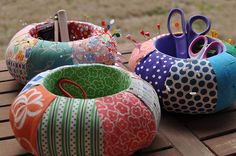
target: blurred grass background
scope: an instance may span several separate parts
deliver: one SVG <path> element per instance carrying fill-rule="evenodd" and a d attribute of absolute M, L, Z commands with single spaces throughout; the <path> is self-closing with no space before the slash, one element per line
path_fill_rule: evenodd
<path fill-rule="evenodd" d="M 27 24 L 44 21 L 54 15 L 57 10 L 62 9 L 67 10 L 68 18 L 70 19 L 84 21 L 86 16 L 88 16 L 88 22 L 100 25 L 101 19 L 114 18 L 116 22 L 115 26 L 122 29 L 123 38 L 118 39 L 119 46 L 132 46 L 125 38 L 126 34 L 130 34 L 138 41 L 144 41 L 145 39 L 138 33 L 142 27 L 145 31 L 149 31 L 153 36 L 157 33 L 156 26 L 157 22 L 161 24 L 161 33 L 167 32 L 166 25 L 167 16 L 170 9 L 174 7 L 179 7 L 184 10 L 186 19 L 190 16 L 199 13 L 208 16 L 212 22 L 212 28 L 217 30 L 220 39 L 225 40 L 228 38 L 232 38 L 236 43 L 236 0 L 0 0 L 0 60 L 4 58 L 6 48 L 10 40 L 16 32 L 23 28 L 25 24 Z"/>

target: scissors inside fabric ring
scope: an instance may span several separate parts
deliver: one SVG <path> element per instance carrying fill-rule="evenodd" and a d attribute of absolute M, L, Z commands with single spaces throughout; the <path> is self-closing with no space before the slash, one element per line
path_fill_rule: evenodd
<path fill-rule="evenodd" d="M 200 15 L 191 16 L 185 25 L 185 21 L 184 14 L 183 10 L 176 8 L 175 8 L 171 10 L 168 16 L 167 27 L 169 32 L 172 36 L 175 42 L 176 54 L 177 57 L 180 58 L 188 58 L 188 47 L 193 40 L 198 36 L 207 34 L 209 31 L 211 26 L 211 22 L 210 21 L 207 17 Z M 182 33 L 181 34 L 177 33 L 172 33 L 171 28 L 171 17 L 176 14 L 179 14 L 181 18 Z M 192 28 L 192 24 L 197 20 L 202 20 L 205 24 L 205 30 L 201 32 L 195 32 Z"/>
<path fill-rule="evenodd" d="M 202 35 L 194 39 L 190 45 L 188 50 L 190 58 L 201 59 L 210 57 L 218 54 L 222 52 L 223 52 L 223 44 L 221 42 L 217 41 L 212 41 L 209 45 L 208 42 L 208 38 L 205 36 Z"/>

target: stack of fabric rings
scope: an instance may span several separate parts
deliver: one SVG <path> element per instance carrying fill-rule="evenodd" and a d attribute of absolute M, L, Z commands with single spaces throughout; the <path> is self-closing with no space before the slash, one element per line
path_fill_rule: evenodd
<path fill-rule="evenodd" d="M 152 86 L 138 77 L 138 76 L 119 67 L 98 64 L 90 65 L 85 64 L 81 65 L 64 66 L 38 74 L 24 87 L 11 106 L 10 113 L 10 122 L 14 133 L 19 143 L 29 152 L 35 155 L 126 155 L 130 155 L 142 148 L 149 146 L 152 142 L 156 135 L 157 129 L 159 127 L 160 113 L 159 101 L 156 93 Z"/>

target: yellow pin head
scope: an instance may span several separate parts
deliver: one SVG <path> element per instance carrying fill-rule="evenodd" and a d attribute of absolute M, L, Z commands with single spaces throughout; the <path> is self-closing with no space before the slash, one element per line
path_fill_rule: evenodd
<path fill-rule="evenodd" d="M 211 35 L 212 37 L 217 38 L 218 36 L 218 32 L 214 29 L 212 30 L 211 31 Z"/>
<path fill-rule="evenodd" d="M 228 43 L 232 45 L 233 44 L 233 40 L 230 38 L 229 38 L 225 41 Z"/>

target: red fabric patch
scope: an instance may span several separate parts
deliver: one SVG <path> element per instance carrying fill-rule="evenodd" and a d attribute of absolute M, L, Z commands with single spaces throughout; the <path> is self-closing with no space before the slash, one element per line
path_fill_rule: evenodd
<path fill-rule="evenodd" d="M 146 147 L 151 144 L 156 134 L 157 129 L 155 120 L 152 114 L 142 101 L 141 101 L 134 95 L 130 93 L 126 92 L 122 92 L 111 96 L 109 96 L 96 99 L 96 104 L 101 123 L 103 130 L 104 150 L 104 154 L 109 156 L 116 155 L 130 155 L 139 149 Z"/>

